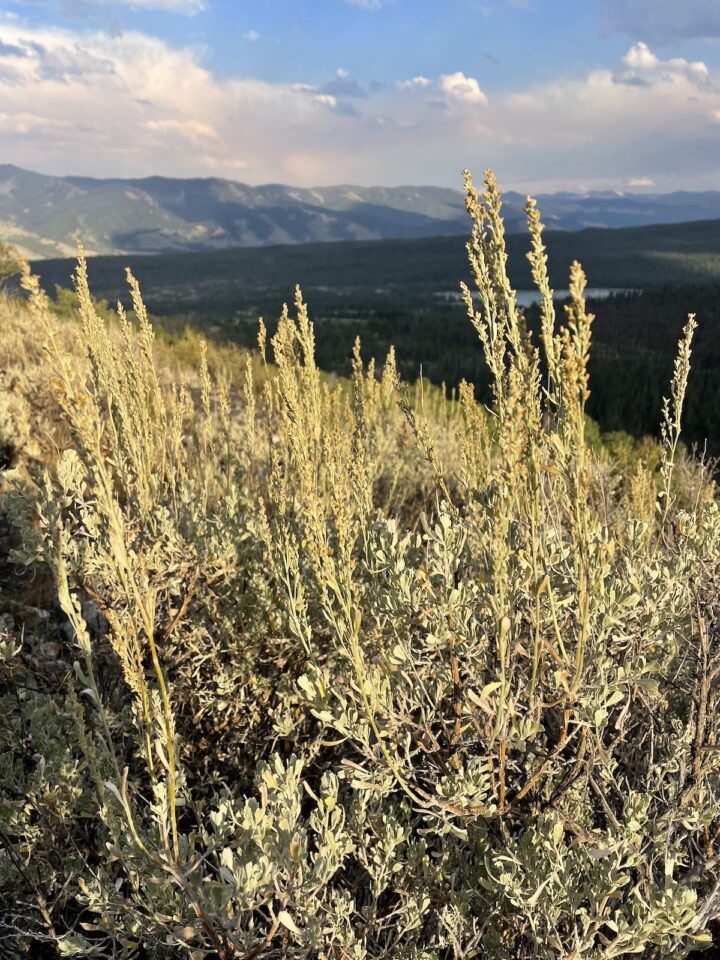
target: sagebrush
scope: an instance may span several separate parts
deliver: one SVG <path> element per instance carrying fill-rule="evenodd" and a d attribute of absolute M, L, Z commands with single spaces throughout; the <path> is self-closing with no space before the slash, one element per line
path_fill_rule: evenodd
<path fill-rule="evenodd" d="M 27 303 L 3 303 L 7 395 L 0 408 L 0 440 L 17 469 L 5 473 L 3 501 L 12 553 L 0 576 L 8 603 L 3 621 L 0 780 L 0 933 L 6 955 L 154 958 L 286 958 L 555 960 L 682 956 L 710 945 L 720 916 L 720 511 L 709 469 L 682 451 L 680 429 L 695 320 L 682 333 L 659 446 L 620 463 L 590 445 L 585 411 L 592 318 L 585 309 L 583 270 L 573 264 L 565 320 L 557 323 L 537 207 L 527 201 L 531 264 L 543 307 L 540 344 L 532 343 L 508 280 L 500 194 L 490 172 L 481 195 L 466 177 L 473 290 L 463 294 L 492 378 L 494 404 L 483 408 L 465 383 L 453 399 L 424 383 L 402 385 L 392 352 L 379 370 L 356 347 L 351 381 L 329 380 L 315 365 L 313 326 L 300 292 L 269 345 L 261 324 L 257 352 L 225 364 L 201 345 L 195 370 L 173 361 L 170 347 L 159 352 L 137 283 L 129 276 L 131 309 L 109 321 L 91 298 L 82 256 L 76 273 L 77 323 L 63 323 L 26 269 Z"/>

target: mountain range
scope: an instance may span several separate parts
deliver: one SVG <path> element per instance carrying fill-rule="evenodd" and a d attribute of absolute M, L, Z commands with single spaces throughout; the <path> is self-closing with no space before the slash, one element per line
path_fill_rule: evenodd
<path fill-rule="evenodd" d="M 0 239 L 15 244 L 25 256 L 36 259 L 74 255 L 76 241 L 81 240 L 89 254 L 142 254 L 208 251 L 228 248 L 348 240 L 406 239 L 467 234 L 469 228 L 461 190 L 428 186 L 366 187 L 347 185 L 313 188 L 299 188 L 278 184 L 255 186 L 218 178 L 176 179 L 156 176 L 140 179 L 100 179 L 73 176 L 53 177 L 0 163 Z M 591 227 L 613 228 L 720 218 L 720 191 L 692 192 L 681 191 L 665 194 L 605 192 L 540 194 L 538 200 L 544 222 L 554 230 L 576 230 Z M 514 233 L 524 230 L 524 196 L 510 191 L 504 195 L 504 214 L 507 232 Z"/>

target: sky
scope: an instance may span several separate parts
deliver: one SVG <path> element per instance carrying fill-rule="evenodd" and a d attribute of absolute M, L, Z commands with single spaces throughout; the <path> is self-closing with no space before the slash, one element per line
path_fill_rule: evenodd
<path fill-rule="evenodd" d="M 0 160 L 51 175 L 223 177 L 253 184 L 279 182 L 302 186 L 430 184 L 460 186 L 462 168 L 469 167 L 478 177 L 491 165 L 504 189 L 539 192 L 603 189 L 639 192 L 720 189 L 720 0 L 0 0 Z"/>

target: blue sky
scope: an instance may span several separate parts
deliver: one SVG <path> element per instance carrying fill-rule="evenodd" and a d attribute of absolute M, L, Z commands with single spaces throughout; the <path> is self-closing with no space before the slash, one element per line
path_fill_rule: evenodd
<path fill-rule="evenodd" d="M 479 171 L 491 164 L 506 187 L 531 190 L 720 188 L 720 2 L 714 0 L 296 0 L 0 0 L 0 160 L 56 174 L 222 176 L 254 183 L 278 181 L 308 185 L 338 182 L 457 184 L 463 165 Z"/>

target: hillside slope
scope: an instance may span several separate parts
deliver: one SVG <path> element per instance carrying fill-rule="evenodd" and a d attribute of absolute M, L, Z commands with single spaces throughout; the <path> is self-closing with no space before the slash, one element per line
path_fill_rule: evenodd
<path fill-rule="evenodd" d="M 90 253 L 193 251 L 272 244 L 376 239 L 386 237 L 418 237 L 458 232 L 466 227 L 464 206 L 460 191 L 431 187 L 365 188 L 344 186 L 316 189 L 301 189 L 277 185 L 254 187 L 218 178 L 185 180 L 155 177 L 138 180 L 46 177 L 10 166 L 0 166 L 0 234 L 34 257 L 71 254 L 74 239 L 81 239 Z"/>
<path fill-rule="evenodd" d="M 75 241 L 81 238 L 90 254 L 196 251 L 314 242 L 416 238 L 466 234 L 468 224 L 461 191 L 429 186 L 365 187 L 346 185 L 305 189 L 275 184 L 254 187 L 223 179 L 174 179 L 156 176 L 142 179 L 103 179 L 45 176 L 10 165 L 0 165 L 0 238 L 16 244 L 25 255 L 36 258 L 72 255 Z M 720 217 L 720 192 L 642 195 L 607 192 L 583 194 L 561 193 L 538 197 L 545 222 L 551 227 L 564 230 L 669 223 Z M 524 231 L 523 196 L 509 191 L 505 196 L 504 222 L 509 233 Z"/>

